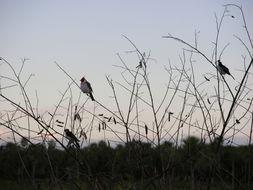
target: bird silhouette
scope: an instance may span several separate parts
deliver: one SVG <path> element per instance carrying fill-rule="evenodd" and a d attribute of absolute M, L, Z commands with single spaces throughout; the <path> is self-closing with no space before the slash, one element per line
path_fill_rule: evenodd
<path fill-rule="evenodd" d="M 218 61 L 218 65 L 217 68 L 220 74 L 223 75 L 227 74 L 230 75 L 235 81 L 235 79 L 231 74 L 228 68 L 224 65 L 222 63 L 219 59 Z"/>
<path fill-rule="evenodd" d="M 79 138 L 78 140 L 75 135 L 70 131 L 68 130 L 70 129 L 65 129 L 64 131 L 67 139 L 69 140 L 68 146 L 73 143 L 78 147 L 76 148 L 80 148 L 80 146 L 78 142 L 79 142 Z"/>

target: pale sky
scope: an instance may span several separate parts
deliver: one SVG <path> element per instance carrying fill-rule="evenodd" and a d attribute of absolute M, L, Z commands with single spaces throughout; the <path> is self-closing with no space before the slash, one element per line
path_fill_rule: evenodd
<path fill-rule="evenodd" d="M 129 64 L 133 69 L 138 62 L 133 62 L 133 56 L 126 55 L 125 51 L 134 50 L 131 44 L 121 35 L 125 35 L 132 40 L 141 51 L 151 52 L 151 57 L 155 59 L 153 70 L 154 81 L 163 86 L 167 79 L 159 73 L 170 60 L 173 65 L 180 64 L 179 56 L 182 52 L 182 47 L 178 42 L 161 38 L 169 33 L 194 44 L 194 32 L 199 30 L 199 48 L 211 58 L 212 43 L 215 39 L 216 32 L 215 19 L 215 12 L 219 19 L 224 9 L 223 4 L 234 3 L 243 7 L 249 30 L 253 32 L 253 0 L 236 1 L 226 0 L 166 0 L 130 0 L 126 1 L 114 0 L 75 0 L 71 1 L 63 0 L 0 0 L 0 56 L 10 62 L 15 68 L 19 68 L 21 64 L 21 59 L 26 58 L 30 59 L 25 66 L 24 81 L 31 72 L 34 76 L 30 83 L 31 96 L 35 96 L 34 90 L 37 90 L 40 100 L 41 107 L 51 107 L 59 98 L 59 92 L 66 89 L 69 78 L 58 69 L 54 62 L 59 63 L 73 77 L 78 80 L 84 75 L 92 83 L 95 97 L 100 100 L 105 100 L 109 94 L 104 95 L 109 89 L 104 75 L 119 77 L 119 70 L 111 65 L 121 64 L 116 54 L 120 53 L 127 59 Z M 232 43 L 222 57 L 223 61 L 228 65 L 236 78 L 239 67 L 238 63 L 241 59 L 241 55 L 247 55 L 239 42 L 233 37 L 234 33 L 246 40 L 238 9 L 231 8 L 230 13 L 236 17 L 233 19 L 229 17 L 225 19 L 221 34 L 221 46 L 229 42 Z M 204 73 L 214 69 L 208 64 L 206 68 L 203 64 L 198 71 Z M 0 76 L 9 72 L 5 66 L 0 65 Z"/>

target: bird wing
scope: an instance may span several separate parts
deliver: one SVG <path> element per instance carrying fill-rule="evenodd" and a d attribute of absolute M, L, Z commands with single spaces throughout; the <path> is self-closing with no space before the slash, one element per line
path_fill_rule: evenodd
<path fill-rule="evenodd" d="M 67 137 L 68 136 L 72 139 L 76 141 L 79 141 L 76 137 L 72 132 L 68 131 L 67 133 Z"/>
<path fill-rule="evenodd" d="M 221 64 L 222 65 L 220 65 L 222 69 L 226 74 L 230 75 L 229 69 L 225 66 Z"/>
<path fill-rule="evenodd" d="M 92 92 L 93 91 L 91 85 L 87 80 L 86 82 L 88 87 L 91 91 Z"/>

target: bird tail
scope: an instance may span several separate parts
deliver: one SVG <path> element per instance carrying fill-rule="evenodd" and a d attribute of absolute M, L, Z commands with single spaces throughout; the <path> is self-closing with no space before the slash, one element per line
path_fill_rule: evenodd
<path fill-rule="evenodd" d="M 80 146 L 77 140 L 75 142 L 77 148 L 80 149 Z"/>
<path fill-rule="evenodd" d="M 235 78 L 230 74 L 230 75 L 235 81 Z"/>
<path fill-rule="evenodd" d="M 96 101 L 95 100 L 92 93 L 89 93 L 90 97 L 92 101 Z"/>

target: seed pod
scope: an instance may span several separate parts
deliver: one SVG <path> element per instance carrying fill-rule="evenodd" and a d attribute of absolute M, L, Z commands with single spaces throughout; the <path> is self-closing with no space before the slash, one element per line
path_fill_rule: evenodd
<path fill-rule="evenodd" d="M 79 114 L 80 113 L 76 113 L 74 116 L 74 120 L 78 119 L 81 123 L 82 119 L 81 118 Z"/>
<path fill-rule="evenodd" d="M 41 131 L 36 134 L 39 135 L 45 130 L 43 128 Z"/>
<path fill-rule="evenodd" d="M 105 130 L 106 128 L 106 124 L 103 120 L 102 125 L 102 129 Z"/>
<path fill-rule="evenodd" d="M 171 112 L 169 112 L 168 115 L 168 121 L 172 120 L 171 119 L 171 115 L 175 113 Z"/>
<path fill-rule="evenodd" d="M 113 117 L 114 123 L 115 124 L 117 124 L 115 117 Z"/>
<path fill-rule="evenodd" d="M 64 124 L 64 122 L 57 120 L 56 121 L 57 123 Z"/>
<path fill-rule="evenodd" d="M 210 79 L 208 79 L 205 75 L 204 78 L 208 81 L 210 81 Z"/>
<path fill-rule="evenodd" d="M 86 141 L 87 140 L 87 136 L 85 132 L 83 130 L 83 134 Z"/>
<path fill-rule="evenodd" d="M 146 136 L 148 133 L 148 128 L 146 124 L 145 125 L 145 130 Z"/>

